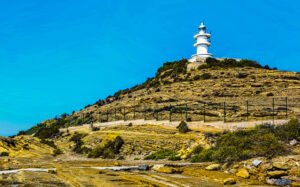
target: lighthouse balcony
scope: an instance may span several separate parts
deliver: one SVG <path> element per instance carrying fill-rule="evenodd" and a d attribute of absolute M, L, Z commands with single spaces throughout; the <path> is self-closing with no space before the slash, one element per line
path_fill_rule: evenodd
<path fill-rule="evenodd" d="M 208 33 L 199 33 L 195 35 L 194 36 L 195 39 L 199 37 L 204 37 L 202 36 L 209 38 L 212 36 Z"/>
<path fill-rule="evenodd" d="M 194 45 L 194 47 L 196 47 L 200 45 L 205 45 L 210 46 L 210 42 L 206 41 L 202 41 L 200 42 L 196 42 Z"/>

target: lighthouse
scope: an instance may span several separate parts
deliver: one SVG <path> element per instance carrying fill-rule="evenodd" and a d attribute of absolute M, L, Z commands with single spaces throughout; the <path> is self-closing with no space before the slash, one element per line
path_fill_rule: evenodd
<path fill-rule="evenodd" d="M 201 23 L 198 29 L 199 29 L 199 32 L 194 36 L 195 40 L 195 42 L 194 46 L 197 50 L 197 52 L 195 55 L 194 54 L 190 60 L 192 62 L 203 61 L 203 59 L 214 56 L 212 54 L 208 53 L 208 49 L 210 45 L 211 45 L 210 40 L 211 35 L 210 34 L 206 32 L 206 27 L 202 21 Z"/>

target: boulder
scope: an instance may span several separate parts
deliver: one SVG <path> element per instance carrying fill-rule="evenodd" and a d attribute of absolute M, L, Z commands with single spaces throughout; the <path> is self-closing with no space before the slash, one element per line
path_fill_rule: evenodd
<path fill-rule="evenodd" d="M 256 167 L 257 167 L 263 162 L 260 160 L 256 159 L 252 161 L 252 165 Z"/>
<path fill-rule="evenodd" d="M 219 165 L 221 164 L 212 164 L 208 166 L 204 169 L 211 171 L 219 170 L 221 166 Z"/>
<path fill-rule="evenodd" d="M 282 176 L 286 176 L 287 174 L 287 172 L 282 170 L 274 170 L 276 171 L 271 171 L 266 174 L 271 178 L 278 178 Z"/>
<path fill-rule="evenodd" d="M 281 170 L 286 170 L 290 169 L 290 165 L 289 167 L 286 163 L 282 162 L 275 162 L 272 164 L 273 168 L 275 168 Z"/>
<path fill-rule="evenodd" d="M 248 169 L 243 168 L 241 170 L 240 168 L 236 174 L 236 176 L 247 179 L 248 177 L 249 179 L 250 175 L 248 171 L 246 170 Z"/>
<path fill-rule="evenodd" d="M 233 178 L 226 178 L 223 182 L 224 185 L 232 185 L 236 184 L 236 180 Z"/>
<path fill-rule="evenodd" d="M 286 186 L 291 184 L 291 180 L 287 179 L 283 179 L 279 178 L 280 179 L 267 179 L 266 182 L 267 184 L 281 186 Z"/>
<path fill-rule="evenodd" d="M 294 139 L 292 140 L 288 143 L 292 146 L 296 145 L 298 142 L 298 141 Z"/>

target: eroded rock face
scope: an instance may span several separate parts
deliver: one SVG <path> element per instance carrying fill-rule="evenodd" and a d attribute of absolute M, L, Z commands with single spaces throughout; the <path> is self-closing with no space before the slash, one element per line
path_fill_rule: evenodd
<path fill-rule="evenodd" d="M 278 178 L 282 176 L 286 176 L 287 174 L 287 172 L 282 170 L 277 170 L 273 171 L 270 171 L 266 174 L 271 178 Z"/>
<path fill-rule="evenodd" d="M 250 175 L 248 171 L 246 170 L 248 169 L 243 168 L 241 170 L 240 168 L 236 174 L 238 177 L 245 178 L 246 179 L 250 177 Z"/>
<path fill-rule="evenodd" d="M 215 171 L 220 169 L 221 165 L 219 164 L 212 164 L 208 166 L 204 169 L 211 171 Z"/>
<path fill-rule="evenodd" d="M 271 165 L 275 168 L 281 170 L 286 170 L 290 169 L 290 166 L 283 162 L 275 162 Z"/>

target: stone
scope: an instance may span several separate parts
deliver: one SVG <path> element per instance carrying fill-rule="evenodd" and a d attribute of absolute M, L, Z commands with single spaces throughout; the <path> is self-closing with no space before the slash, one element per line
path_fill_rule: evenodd
<path fill-rule="evenodd" d="M 234 169 L 236 169 L 240 167 L 238 166 L 240 165 L 236 164 L 231 167 Z"/>
<path fill-rule="evenodd" d="M 291 180 L 287 179 L 283 179 L 279 178 L 280 179 L 267 179 L 266 182 L 267 184 L 281 186 L 286 186 L 291 184 Z"/>
<path fill-rule="evenodd" d="M 208 166 L 204 169 L 211 171 L 219 170 L 221 166 L 219 165 L 221 164 L 212 164 Z"/>
<path fill-rule="evenodd" d="M 248 169 L 243 168 L 241 170 L 240 168 L 236 174 L 236 176 L 247 179 L 248 177 L 249 179 L 250 175 L 248 171 L 246 170 Z"/>
<path fill-rule="evenodd" d="M 298 141 L 294 139 L 292 140 L 288 143 L 292 146 L 296 145 L 298 142 Z"/>
<path fill-rule="evenodd" d="M 274 170 L 276 171 L 271 171 L 266 174 L 271 178 L 278 178 L 282 176 L 286 176 L 287 174 L 287 172 L 282 170 Z"/>
<path fill-rule="evenodd" d="M 176 170 L 174 168 L 168 167 L 158 167 L 160 168 L 154 169 L 154 170 L 161 173 L 168 173 L 169 174 L 176 173 Z"/>
<path fill-rule="evenodd" d="M 233 178 L 226 178 L 223 182 L 224 185 L 232 185 L 236 184 L 236 180 Z"/>
<path fill-rule="evenodd" d="M 57 174 L 57 170 L 55 169 L 50 169 L 49 168 L 48 173 L 53 174 Z"/>
<path fill-rule="evenodd" d="M 291 185 L 291 187 L 300 187 L 300 182 L 292 182 Z"/>
<path fill-rule="evenodd" d="M 263 162 L 260 160 L 256 159 L 252 161 L 252 165 L 256 167 L 257 167 Z"/>
<path fill-rule="evenodd" d="M 113 165 L 116 166 L 120 166 L 122 165 L 118 162 L 114 162 Z"/>
<path fill-rule="evenodd" d="M 290 165 L 289 167 L 286 163 L 280 162 L 274 162 L 272 165 L 274 168 L 282 170 L 286 170 L 290 169 Z"/>
<path fill-rule="evenodd" d="M 149 168 L 149 165 L 140 165 L 139 167 L 138 165 L 138 170 L 140 170 L 144 171 L 149 170 L 150 166 Z"/>

